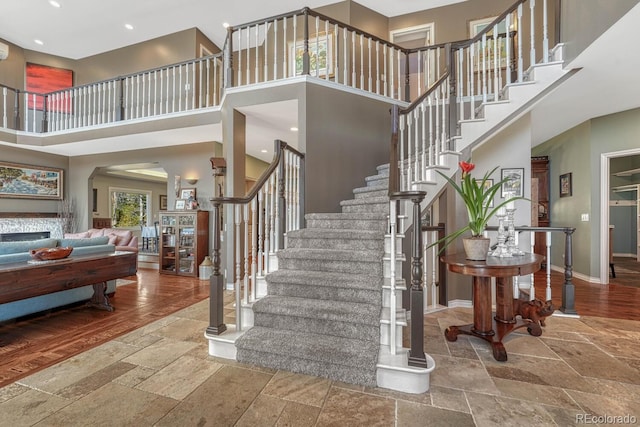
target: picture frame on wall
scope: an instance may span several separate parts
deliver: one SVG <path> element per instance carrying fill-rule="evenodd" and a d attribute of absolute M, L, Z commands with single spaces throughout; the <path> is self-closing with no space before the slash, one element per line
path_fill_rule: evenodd
<path fill-rule="evenodd" d="M 566 173 L 559 176 L 559 197 L 568 197 L 572 196 L 572 173 Z"/>
<path fill-rule="evenodd" d="M 159 210 L 167 210 L 168 201 L 167 199 L 167 195 L 160 195 L 159 198 Z"/>
<path fill-rule="evenodd" d="M 501 170 L 501 180 L 508 180 L 502 184 L 501 191 L 501 197 L 504 198 L 509 194 L 513 197 L 524 197 L 524 191 L 523 187 L 524 177 L 524 168 L 506 168 Z"/>
<path fill-rule="evenodd" d="M 492 179 L 486 179 L 484 183 L 484 186 L 483 191 L 486 191 L 491 188 L 494 184 L 494 180 Z M 489 208 L 493 208 L 494 206 L 494 201 L 492 198 L 489 202 Z M 476 179 L 477 184 L 479 185 L 483 184 L 481 179 Z"/>
<path fill-rule="evenodd" d="M 46 199 L 63 200 L 63 169 L 6 162 L 0 161 L 0 198 Z"/>

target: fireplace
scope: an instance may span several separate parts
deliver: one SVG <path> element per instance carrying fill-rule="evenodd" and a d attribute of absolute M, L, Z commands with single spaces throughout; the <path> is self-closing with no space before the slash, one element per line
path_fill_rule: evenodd
<path fill-rule="evenodd" d="M 49 238 L 51 234 L 49 231 L 38 231 L 34 232 L 22 232 L 0 233 L 0 242 L 10 242 L 21 241 L 36 240 L 40 239 Z"/>

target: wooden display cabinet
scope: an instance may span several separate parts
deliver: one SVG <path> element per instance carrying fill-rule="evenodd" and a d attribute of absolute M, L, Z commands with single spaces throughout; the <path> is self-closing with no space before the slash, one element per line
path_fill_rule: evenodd
<path fill-rule="evenodd" d="M 532 186 L 535 185 L 537 187 L 532 189 L 532 195 L 537 194 L 537 200 L 531 200 L 538 203 L 536 206 L 532 206 L 532 226 L 547 227 L 550 225 L 549 209 L 549 160 L 547 156 L 541 156 L 531 158 L 531 164 Z M 546 233 L 535 233 L 534 253 L 541 255 L 546 256 Z"/>
<path fill-rule="evenodd" d="M 209 211 L 169 211 L 160 213 L 160 250 L 159 271 L 163 274 L 170 274 L 198 277 L 198 267 L 209 253 Z"/>

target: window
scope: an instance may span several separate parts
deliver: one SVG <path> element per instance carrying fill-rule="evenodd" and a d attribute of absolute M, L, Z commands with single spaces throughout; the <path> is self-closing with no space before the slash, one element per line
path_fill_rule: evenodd
<path fill-rule="evenodd" d="M 150 215 L 151 203 L 151 192 L 143 190 L 116 188 L 109 188 L 110 200 L 110 214 L 113 227 L 139 227 L 147 224 Z"/>

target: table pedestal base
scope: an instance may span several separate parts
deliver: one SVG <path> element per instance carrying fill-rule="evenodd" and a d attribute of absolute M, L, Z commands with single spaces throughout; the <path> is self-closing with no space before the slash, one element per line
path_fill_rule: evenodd
<path fill-rule="evenodd" d="M 457 326 L 451 326 L 446 329 L 444 333 L 447 340 L 451 342 L 456 341 L 459 334 L 474 336 L 482 339 L 488 342 L 491 346 L 494 358 L 498 361 L 507 361 L 507 354 L 502 341 L 505 337 L 515 330 L 526 327 L 529 333 L 534 336 L 540 336 L 542 332 L 540 325 L 526 320 L 517 319 L 512 323 L 506 323 L 493 319 L 492 324 L 492 330 L 488 332 L 480 332 L 475 329 L 473 324 Z"/>
<path fill-rule="evenodd" d="M 101 282 L 93 285 L 94 291 L 92 298 L 87 302 L 87 306 L 111 312 L 113 312 L 115 308 L 110 303 L 109 298 L 106 293 L 107 286 L 107 282 Z"/>

